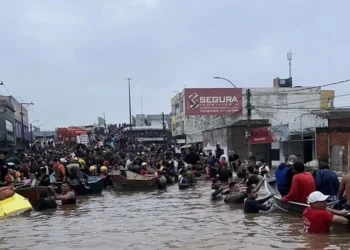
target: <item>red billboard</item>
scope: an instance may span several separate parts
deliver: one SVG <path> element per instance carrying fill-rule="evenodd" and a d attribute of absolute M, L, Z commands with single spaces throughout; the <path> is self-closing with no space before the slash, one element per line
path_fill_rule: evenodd
<path fill-rule="evenodd" d="M 207 115 L 211 116 L 222 115 L 228 115 L 237 114 L 242 112 L 242 88 L 232 88 L 186 88 L 184 92 L 185 92 L 185 115 L 194 116 L 198 116 Z"/>

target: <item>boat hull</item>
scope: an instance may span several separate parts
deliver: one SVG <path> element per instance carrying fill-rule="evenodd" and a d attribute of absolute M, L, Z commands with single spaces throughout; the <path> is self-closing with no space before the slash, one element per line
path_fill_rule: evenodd
<path fill-rule="evenodd" d="M 88 183 L 87 187 L 83 184 L 75 185 L 71 185 L 71 187 L 77 195 L 99 195 L 102 193 L 104 186 L 104 184 L 106 177 L 100 178 L 102 177 L 96 176 L 89 176 L 88 179 Z M 55 182 L 51 184 L 57 186 L 57 192 L 60 193 L 62 192 L 61 189 L 62 182 Z"/>
<path fill-rule="evenodd" d="M 268 193 L 274 195 L 273 198 L 276 207 L 282 211 L 298 215 L 302 215 L 304 211 L 310 205 L 296 202 L 290 202 L 292 201 L 286 202 L 282 201 L 282 198 L 278 191 L 277 187 L 277 183 L 275 179 L 276 178 L 270 178 L 272 179 L 265 180 L 265 188 Z M 330 207 L 335 203 L 333 202 L 327 204 Z"/>
<path fill-rule="evenodd" d="M 120 172 L 118 171 L 109 175 L 109 179 L 115 189 L 124 191 L 143 190 L 151 190 L 157 188 L 157 184 L 158 178 L 156 177 L 151 177 L 145 176 L 127 171 L 126 172 L 127 177 L 122 176 Z"/>
<path fill-rule="evenodd" d="M 46 186 L 38 186 L 34 187 L 28 186 L 30 187 L 22 187 L 15 189 L 15 192 L 20 195 L 29 200 L 30 204 L 34 207 L 37 202 L 40 198 L 40 193 L 45 190 L 46 190 L 49 192 L 50 192 L 49 188 Z"/>

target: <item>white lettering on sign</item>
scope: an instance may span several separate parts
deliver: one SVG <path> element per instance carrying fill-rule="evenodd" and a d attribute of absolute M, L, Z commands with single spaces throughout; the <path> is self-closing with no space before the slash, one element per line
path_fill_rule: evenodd
<path fill-rule="evenodd" d="M 214 97 L 200 97 L 200 103 L 206 104 L 205 103 L 211 104 L 214 103 L 237 103 L 238 101 L 236 97 L 237 96 L 220 96 L 222 97 L 216 96 L 212 96 Z"/>

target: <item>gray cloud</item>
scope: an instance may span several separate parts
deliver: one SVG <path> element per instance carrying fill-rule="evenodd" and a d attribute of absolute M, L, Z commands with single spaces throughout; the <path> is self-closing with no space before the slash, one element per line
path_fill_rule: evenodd
<path fill-rule="evenodd" d="M 223 82 L 213 80 L 211 76 L 220 75 L 235 81 L 239 87 L 261 87 L 272 86 L 272 79 L 277 76 L 284 77 L 288 76 L 287 52 L 292 48 L 293 56 L 293 74 L 295 85 L 318 85 L 349 78 L 347 59 L 350 55 L 348 47 L 350 18 L 347 12 L 350 6 L 346 0 L 333 5 L 328 1 L 279 1 L 189 0 L 136 0 L 100 1 L 78 0 L 72 1 L 44 0 L 22 1 L 1 1 L 0 23 L 2 35 L 0 41 L 1 54 L 0 69 L 0 80 L 4 81 L 10 94 L 35 103 L 31 113 L 32 120 L 40 119 L 47 129 L 75 124 L 92 124 L 104 111 L 108 122 L 128 122 L 127 77 L 132 77 L 133 114 L 141 112 L 140 96 L 143 92 L 143 109 L 145 113 L 170 112 L 170 99 L 175 91 L 186 87 L 229 87 Z M 334 87 L 338 94 L 350 91 L 348 83 Z M 348 105 L 346 98 L 338 99 L 338 105 Z M 0 86 L 0 91 L 6 95 L 6 90 Z"/>

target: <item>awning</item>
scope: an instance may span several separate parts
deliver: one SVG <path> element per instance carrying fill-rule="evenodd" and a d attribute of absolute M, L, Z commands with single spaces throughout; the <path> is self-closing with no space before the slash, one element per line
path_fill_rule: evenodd
<path fill-rule="evenodd" d="M 181 147 L 181 149 L 184 149 L 189 148 L 193 145 L 189 144 L 187 144 Z"/>

